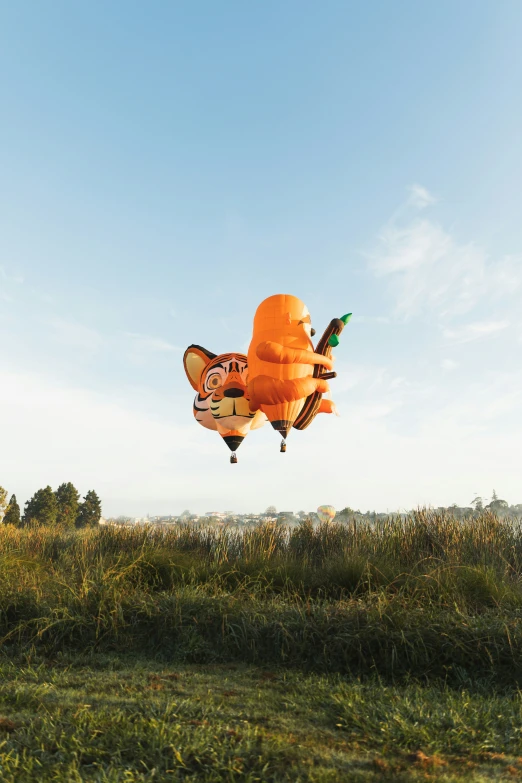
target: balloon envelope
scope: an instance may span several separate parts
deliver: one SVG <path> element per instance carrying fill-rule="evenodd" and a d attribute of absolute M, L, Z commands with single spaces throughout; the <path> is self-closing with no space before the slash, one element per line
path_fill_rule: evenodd
<path fill-rule="evenodd" d="M 317 512 L 319 518 L 322 523 L 328 522 L 333 520 L 336 514 L 336 511 L 334 507 L 330 505 L 323 505 L 318 507 Z"/>
<path fill-rule="evenodd" d="M 266 421 L 266 416 L 260 411 L 251 411 L 246 383 L 247 369 L 247 357 L 239 353 L 233 353 L 217 355 L 198 345 L 193 344 L 186 349 L 183 359 L 185 371 L 190 384 L 197 393 L 193 406 L 194 418 L 204 427 L 218 432 L 232 452 L 236 451 L 249 431 L 261 427 Z"/>
<path fill-rule="evenodd" d="M 297 297 L 287 294 L 278 294 L 267 298 L 258 306 L 254 318 L 252 338 L 248 352 L 248 391 L 253 411 L 261 410 L 266 416 L 274 429 L 286 438 L 303 407 L 308 396 L 315 392 L 325 393 L 330 390 L 327 381 L 313 375 L 314 365 L 332 369 L 332 358 L 325 356 L 319 356 L 315 353 L 311 337 L 311 317 L 306 305 Z"/>

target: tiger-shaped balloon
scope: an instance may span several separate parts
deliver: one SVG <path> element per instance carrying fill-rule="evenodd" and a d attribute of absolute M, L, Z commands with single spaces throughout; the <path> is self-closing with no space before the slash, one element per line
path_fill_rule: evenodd
<path fill-rule="evenodd" d="M 261 411 L 251 411 L 249 404 L 250 400 L 246 384 L 248 366 L 246 356 L 240 353 L 214 354 L 198 345 L 191 345 L 185 351 L 183 361 L 187 378 L 197 393 L 193 406 L 194 417 L 202 426 L 218 432 L 232 452 L 231 462 L 236 462 L 235 452 L 249 431 L 263 426 L 267 419 Z"/>

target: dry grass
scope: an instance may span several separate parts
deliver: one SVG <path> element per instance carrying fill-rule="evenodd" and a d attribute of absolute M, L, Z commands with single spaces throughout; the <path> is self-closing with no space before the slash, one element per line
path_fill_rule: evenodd
<path fill-rule="evenodd" d="M 389 679 L 409 677 L 442 678 L 464 684 L 480 676 L 499 682 L 521 682 L 522 532 L 520 521 L 500 519 L 489 513 L 461 521 L 446 514 L 418 510 L 406 519 L 391 517 L 376 525 L 329 524 L 314 528 L 308 521 L 293 529 L 266 524 L 253 529 L 201 529 L 185 526 L 164 529 L 107 527 L 83 531 L 0 528 L 0 638 L 4 646 L 45 649 L 128 649 L 190 661 L 247 661 L 364 675 L 377 673 Z"/>

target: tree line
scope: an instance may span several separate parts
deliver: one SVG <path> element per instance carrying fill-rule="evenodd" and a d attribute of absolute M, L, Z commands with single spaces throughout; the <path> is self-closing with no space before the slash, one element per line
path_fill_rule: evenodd
<path fill-rule="evenodd" d="M 442 506 L 434 508 L 435 511 L 442 512 L 447 512 L 459 519 L 464 519 L 471 516 L 476 516 L 481 514 L 487 510 L 501 517 L 522 517 L 522 503 L 515 504 L 511 504 L 498 496 L 497 492 L 493 490 L 492 495 L 490 499 L 484 498 L 476 494 L 473 500 L 471 500 L 468 506 L 461 507 L 454 503 L 448 507 Z M 357 517 L 374 519 L 379 518 L 385 518 L 387 514 L 372 512 L 363 513 L 358 510 L 356 511 L 350 507 L 346 507 L 337 513 L 337 519 L 356 516 Z M 404 516 L 412 512 L 404 512 Z"/>
<path fill-rule="evenodd" d="M 0 522 L 20 527 L 37 524 L 67 528 L 79 528 L 95 526 L 99 524 L 101 516 L 101 502 L 95 490 L 89 490 L 81 501 L 80 493 L 71 482 L 60 484 L 56 492 L 49 486 L 39 490 L 26 502 L 23 515 L 14 493 L 7 503 L 7 491 L 0 486 Z"/>

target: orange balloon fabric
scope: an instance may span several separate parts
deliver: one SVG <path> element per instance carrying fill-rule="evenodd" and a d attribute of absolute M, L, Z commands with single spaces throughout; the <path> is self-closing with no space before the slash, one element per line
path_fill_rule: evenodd
<path fill-rule="evenodd" d="M 231 451 L 235 452 L 249 431 L 263 426 L 266 419 L 260 411 L 255 412 L 251 408 L 245 381 L 247 370 L 247 357 L 237 352 L 217 355 L 194 343 L 186 349 L 183 359 L 184 367 L 189 382 L 197 393 L 193 405 L 194 418 L 204 427 L 217 431 L 221 436 Z"/>
<path fill-rule="evenodd" d="M 320 377 L 313 377 L 314 366 L 319 365 L 330 371 L 333 366 L 333 358 L 316 353 L 311 340 L 311 318 L 307 307 L 299 298 L 286 294 L 278 294 L 265 299 L 258 307 L 254 317 L 253 334 L 248 353 L 248 381 L 247 385 L 251 410 L 261 410 L 267 417 L 275 429 L 285 438 L 299 415 L 307 398 L 315 392 L 322 394 L 329 391 L 328 383 Z"/>

